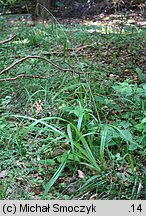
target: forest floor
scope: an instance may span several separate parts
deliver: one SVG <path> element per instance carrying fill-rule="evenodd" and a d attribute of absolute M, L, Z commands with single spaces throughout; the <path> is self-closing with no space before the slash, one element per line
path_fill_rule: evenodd
<path fill-rule="evenodd" d="M 59 19 L 52 18 L 47 21 L 33 21 L 29 14 L 18 16 L 0 16 L 1 29 L 0 34 L 0 142 L 1 149 L 0 154 L 0 199 L 103 199 L 145 199 L 146 193 L 146 65 L 146 34 L 145 21 L 139 16 L 114 15 L 106 16 L 102 14 L 91 19 Z M 6 43 L 1 43 L 13 35 L 16 37 Z"/>

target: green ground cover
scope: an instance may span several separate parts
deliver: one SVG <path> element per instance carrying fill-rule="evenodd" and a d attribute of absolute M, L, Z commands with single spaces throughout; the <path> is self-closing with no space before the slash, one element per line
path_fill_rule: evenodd
<path fill-rule="evenodd" d="M 13 33 L 17 34 L 16 38 L 10 42 L 0 45 L 0 72 L 15 62 L 27 56 L 29 57 L 0 75 L 0 199 L 145 199 L 146 195 L 146 76 L 145 59 L 146 53 L 145 46 L 146 38 L 145 29 L 140 29 L 136 27 L 117 28 L 106 26 L 87 26 L 79 24 L 62 25 L 53 20 L 46 24 L 39 23 L 33 26 L 23 20 L 12 23 L 8 22 L 5 17 L 0 17 L 0 42 L 6 39 Z M 24 76 L 16 79 L 20 74 Z"/>

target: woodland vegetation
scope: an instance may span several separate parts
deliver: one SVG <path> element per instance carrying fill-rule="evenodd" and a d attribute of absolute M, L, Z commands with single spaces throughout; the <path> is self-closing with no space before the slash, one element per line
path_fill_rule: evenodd
<path fill-rule="evenodd" d="M 24 0 L 26 1 L 18 0 L 1 0 L 0 3 L 3 7 L 2 7 L 4 11 L 4 5 L 5 7 L 6 8 L 11 8 L 11 12 L 15 13 L 17 12 L 21 13 L 28 12 L 33 14 L 33 17 L 37 17 L 48 18 L 49 16 L 48 10 L 49 10 L 57 8 L 63 9 L 59 11 L 62 11 L 61 16 L 78 17 L 86 16 L 91 15 L 102 13 L 112 13 L 110 12 L 125 10 L 125 11 L 130 10 L 136 9 L 140 10 L 145 16 L 146 6 L 145 0 L 92 0 L 74 0 L 76 1 L 68 0 Z"/>
<path fill-rule="evenodd" d="M 62 0 L 58 1 L 45 0 L 31 1 L 2 0 L 0 14 L 0 199 L 82 199 L 100 199 L 105 200 L 134 199 L 145 199 L 146 195 L 146 61 L 146 35 L 145 2 L 136 0 L 130 1 L 123 0 L 103 1 L 87 1 L 83 0 L 77 1 Z"/>

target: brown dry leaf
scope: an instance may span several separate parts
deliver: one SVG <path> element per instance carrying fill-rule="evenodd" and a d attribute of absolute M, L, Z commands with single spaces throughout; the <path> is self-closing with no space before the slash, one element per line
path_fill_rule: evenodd
<path fill-rule="evenodd" d="M 92 200 L 96 200 L 97 198 L 97 194 L 94 194 L 88 199 Z"/>
<path fill-rule="evenodd" d="M 133 77 L 136 82 L 138 80 L 138 76 L 135 74 L 134 73 Z"/>
<path fill-rule="evenodd" d="M 85 175 L 81 170 L 78 170 L 78 177 L 82 179 L 86 176 Z"/>
<path fill-rule="evenodd" d="M 35 191 L 35 195 L 37 195 L 41 194 L 41 190 L 40 189 L 36 189 Z"/>
<path fill-rule="evenodd" d="M 36 113 L 37 115 L 43 110 L 42 105 L 42 101 L 40 100 L 36 102 L 35 106 L 36 110 Z"/>

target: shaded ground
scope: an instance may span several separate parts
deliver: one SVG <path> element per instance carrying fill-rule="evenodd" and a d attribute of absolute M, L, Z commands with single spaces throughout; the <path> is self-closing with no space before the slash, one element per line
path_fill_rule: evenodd
<path fill-rule="evenodd" d="M 134 28 L 146 28 L 146 20 L 142 15 L 140 12 L 129 12 L 125 13 L 116 13 L 108 15 L 103 13 L 99 14 L 100 15 L 91 16 L 87 18 L 68 18 L 58 17 L 56 18 L 50 17 L 50 19 L 46 21 L 42 21 L 45 23 L 48 23 L 54 19 L 61 24 L 82 24 L 86 25 L 103 26 L 112 26 L 112 28 L 122 28 L 120 29 L 130 26 L 132 26 L 134 30 Z M 34 25 L 41 21 L 38 19 L 33 20 L 31 14 L 19 14 L 21 15 L 15 14 L 17 15 L 5 15 L 5 16 L 10 23 L 14 23 L 17 21 L 21 21 L 26 22 L 33 26 Z"/>
<path fill-rule="evenodd" d="M 125 49 L 118 47 L 114 47 L 114 42 L 105 44 L 102 49 L 102 55 L 97 56 L 97 47 L 92 44 L 90 44 L 83 46 L 79 46 L 78 54 L 82 56 L 82 57 L 86 56 L 89 60 L 94 61 L 98 56 L 99 61 L 112 67 L 118 67 L 120 71 L 122 68 L 122 73 L 117 78 L 117 79 L 121 78 L 122 80 L 128 77 L 127 75 L 137 82 L 137 75 L 132 71 L 136 67 L 140 67 L 143 73 L 146 73 L 146 67 L 145 65 L 146 57 L 145 41 L 140 39 L 139 44 L 142 48 L 139 47 L 137 52 L 132 54 L 133 45 L 130 41 L 125 41 Z M 146 20 L 140 15 L 142 14 L 134 13 L 121 14 L 117 13 L 118 14 L 114 14 L 108 15 L 102 14 L 88 18 L 84 19 L 66 18 L 59 17 L 54 19 L 53 17 L 46 21 L 42 22 L 47 25 L 53 21 L 66 25 L 70 25 L 82 24 L 88 26 L 93 26 L 93 29 L 89 30 L 92 36 L 93 34 L 98 36 L 101 32 L 100 33 L 102 26 L 106 29 L 104 33 L 114 33 L 120 34 L 128 28 L 132 32 L 138 31 L 138 29 L 146 29 Z M 8 21 L 13 25 L 18 21 L 20 21 L 24 23 L 28 23 L 32 27 L 38 24 L 42 20 L 33 20 L 30 14 L 25 14 L 21 15 L 10 15 L 6 16 Z M 113 64 L 113 52 L 117 60 Z M 130 60 L 131 62 L 131 66 L 126 67 L 123 65 L 127 65 Z M 60 53 L 55 53 L 58 55 Z M 125 60 L 125 55 L 127 57 Z M 99 31 L 98 26 L 100 29 Z"/>

